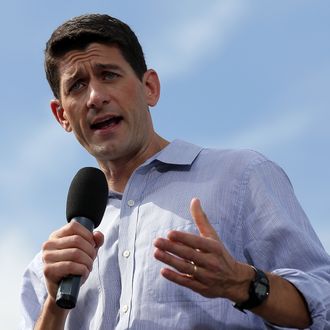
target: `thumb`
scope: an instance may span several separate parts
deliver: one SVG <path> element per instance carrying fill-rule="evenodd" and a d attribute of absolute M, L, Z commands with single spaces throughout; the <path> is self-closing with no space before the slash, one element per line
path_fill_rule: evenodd
<path fill-rule="evenodd" d="M 95 244 L 95 248 L 97 249 L 101 247 L 103 245 L 104 241 L 104 237 L 103 233 L 102 233 L 99 231 L 95 231 L 94 233 L 93 231 L 93 236 Z"/>
<path fill-rule="evenodd" d="M 190 211 L 192 216 L 199 231 L 201 236 L 214 239 L 219 240 L 219 238 L 216 232 L 209 222 L 207 217 L 201 206 L 201 201 L 197 198 L 193 198 L 191 201 L 190 207 Z"/>

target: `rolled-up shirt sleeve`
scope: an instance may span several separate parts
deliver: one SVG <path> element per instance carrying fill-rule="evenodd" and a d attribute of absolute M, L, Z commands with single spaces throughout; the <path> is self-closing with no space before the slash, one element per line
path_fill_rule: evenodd
<path fill-rule="evenodd" d="M 320 269 L 316 269 L 312 274 L 310 274 L 294 269 L 278 269 L 271 272 L 284 278 L 294 285 L 304 297 L 308 306 L 313 322 L 312 326 L 309 328 L 315 330 L 330 329 L 330 301 L 329 296 L 330 288 L 329 281 L 326 280 L 323 273 L 327 269 L 320 267 Z"/>
<path fill-rule="evenodd" d="M 302 209 L 294 193 L 291 183 L 282 169 L 271 161 L 263 161 L 250 167 L 246 172 L 243 180 L 245 184 L 241 194 L 243 203 L 240 215 L 240 221 L 242 228 L 242 243 L 244 256 L 248 262 L 266 271 L 279 275 L 293 284 L 305 298 L 313 323 L 310 328 L 314 330 L 330 329 L 330 258 L 314 231 L 306 215 Z"/>

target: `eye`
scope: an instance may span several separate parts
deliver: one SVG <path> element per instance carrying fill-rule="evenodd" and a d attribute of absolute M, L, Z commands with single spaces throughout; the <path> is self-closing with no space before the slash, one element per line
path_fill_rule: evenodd
<path fill-rule="evenodd" d="M 119 77 L 119 74 L 115 73 L 116 72 L 107 71 L 103 73 L 103 78 L 106 80 L 113 80 Z"/>
<path fill-rule="evenodd" d="M 80 90 L 84 85 L 83 81 L 81 80 L 79 80 L 75 82 L 70 86 L 69 91 L 70 92 L 72 92 Z"/>

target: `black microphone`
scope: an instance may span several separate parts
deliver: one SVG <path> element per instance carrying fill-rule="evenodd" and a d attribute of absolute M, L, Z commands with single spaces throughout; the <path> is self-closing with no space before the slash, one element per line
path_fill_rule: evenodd
<path fill-rule="evenodd" d="M 99 169 L 91 167 L 86 167 L 79 170 L 72 181 L 68 192 L 66 210 L 67 221 L 69 222 L 73 219 L 81 224 L 92 232 L 100 223 L 104 214 L 108 198 L 108 185 L 104 173 Z M 75 307 L 80 287 L 81 276 L 71 275 L 62 279 L 59 285 L 56 298 L 56 304 L 61 307 L 67 309 L 71 309 Z"/>

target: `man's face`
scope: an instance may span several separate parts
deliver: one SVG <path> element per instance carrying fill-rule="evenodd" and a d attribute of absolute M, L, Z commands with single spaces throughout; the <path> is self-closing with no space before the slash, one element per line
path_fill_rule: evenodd
<path fill-rule="evenodd" d="M 56 118 L 67 131 L 73 131 L 80 144 L 99 161 L 111 161 L 133 157 L 148 146 L 154 133 L 148 107 L 156 104 L 159 96 L 159 83 L 157 75 L 154 71 L 148 69 L 141 82 L 129 64 L 125 60 L 117 47 L 94 43 L 84 50 L 74 50 L 67 53 L 61 61 L 59 67 L 61 100 L 52 101 L 51 106 Z"/>

